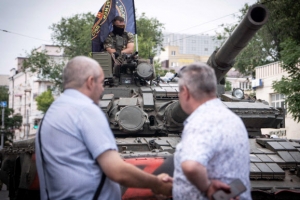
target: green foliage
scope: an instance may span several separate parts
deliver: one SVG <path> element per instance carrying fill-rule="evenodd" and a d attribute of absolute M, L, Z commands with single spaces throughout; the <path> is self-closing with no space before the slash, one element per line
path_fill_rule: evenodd
<path fill-rule="evenodd" d="M 300 71 L 299 67 L 300 51 L 300 44 L 299 46 L 300 40 L 298 43 L 294 40 L 290 38 L 281 43 L 282 50 L 281 53 L 283 62 L 282 67 L 288 72 L 289 76 L 285 77 L 278 81 L 274 81 L 272 86 L 277 93 L 284 94 L 286 98 L 285 102 L 288 106 L 287 105 L 288 112 L 291 112 L 293 118 L 299 122 L 300 122 Z"/>
<path fill-rule="evenodd" d="M 33 49 L 29 55 L 28 53 L 27 59 L 24 60 L 23 65 L 24 70 L 28 69 L 33 73 L 37 72 L 39 78 L 48 80 L 54 84 L 54 89 L 58 89 L 62 92 L 62 70 L 65 64 L 63 61 L 55 61 L 54 58 L 50 57 L 47 53 L 46 51 L 38 52 L 34 49 Z"/>
<path fill-rule="evenodd" d="M 8 87 L 4 86 L 0 86 L 0 101 L 8 101 L 9 97 L 9 93 L 7 92 L 9 92 Z"/>
<path fill-rule="evenodd" d="M 35 100 L 37 101 L 37 105 L 38 107 L 36 108 L 44 113 L 46 113 L 46 112 L 54 100 L 54 98 L 52 94 L 52 91 L 50 90 L 46 90 L 48 91 L 43 92 L 41 95 L 37 96 Z"/>
<path fill-rule="evenodd" d="M 287 106 L 288 111 L 296 121 L 300 122 L 300 70 L 299 66 L 300 54 L 300 22 L 300 16 L 299 12 L 300 8 L 300 1 L 278 0 L 266 4 L 271 11 L 271 23 L 272 27 L 271 31 L 273 32 L 274 37 L 278 38 L 280 59 L 282 62 L 282 66 L 288 73 L 288 77 L 283 77 L 281 80 L 273 82 L 273 87 L 276 93 L 285 94 L 285 102 Z"/>
<path fill-rule="evenodd" d="M 254 92 L 252 92 L 248 95 L 252 98 L 256 98 L 256 93 Z"/>
<path fill-rule="evenodd" d="M 153 47 L 155 47 L 155 43 L 153 42 L 151 38 L 145 38 L 142 33 L 141 35 L 138 35 L 138 42 L 139 56 L 140 58 L 149 59 L 154 57 L 155 55 L 155 51 L 154 53 Z M 136 45 L 135 46 L 136 48 Z"/>
<path fill-rule="evenodd" d="M 77 14 L 68 18 L 63 18 L 57 23 L 53 24 L 50 28 L 53 32 L 52 39 L 56 45 L 63 47 L 65 55 L 69 57 L 74 57 L 79 55 L 83 55 L 88 56 L 91 51 L 91 29 L 94 23 L 95 17 L 92 13 L 88 12 L 89 13 Z"/>
<path fill-rule="evenodd" d="M 174 74 L 176 73 L 174 69 L 171 69 L 170 72 Z"/>
<path fill-rule="evenodd" d="M 163 50 L 162 47 L 163 37 L 162 30 L 164 29 L 164 25 L 161 23 L 155 18 L 149 18 L 144 14 L 146 13 L 142 13 L 142 15 L 137 18 L 136 21 L 137 31 L 138 37 L 139 57 L 144 58 L 148 58 L 151 57 L 152 59 L 157 52 L 157 50 Z"/>
<path fill-rule="evenodd" d="M 161 64 L 160 59 L 156 59 L 155 61 L 154 59 L 154 66 L 156 74 L 156 76 L 164 76 L 167 72 L 167 70 L 163 70 Z"/>
<path fill-rule="evenodd" d="M 96 17 L 89 12 L 84 14 L 77 14 L 71 17 L 67 18 L 63 18 L 57 23 L 53 24 L 50 28 L 53 32 L 52 35 L 52 39 L 54 43 L 64 49 L 64 56 L 68 57 L 72 57 L 80 55 L 84 55 L 88 56 L 90 52 L 91 48 L 91 43 L 90 32 L 95 18 Z M 29 68 L 32 73 L 36 72 L 40 77 L 38 78 L 46 79 L 52 82 L 54 85 L 53 89 L 63 90 L 62 85 L 62 71 L 65 64 L 63 61 L 55 61 L 54 58 L 49 56 L 46 51 L 38 52 L 34 49 L 26 56 L 29 57 L 25 60 L 23 65 L 25 69 Z"/>
<path fill-rule="evenodd" d="M 231 91 L 232 87 L 231 88 L 231 83 L 230 82 L 226 80 L 225 83 L 225 91 Z"/>
<path fill-rule="evenodd" d="M 22 116 L 18 114 L 14 115 L 13 116 L 14 110 L 7 107 L 5 108 L 4 109 L 4 127 L 3 131 L 5 135 L 5 141 L 9 141 L 12 142 L 13 135 L 14 133 L 14 129 L 20 127 L 22 123 Z M 0 101 L 5 101 L 9 102 L 9 99 L 8 88 L 4 86 L 0 86 Z M 0 108 L 0 123 L 2 126 L 2 108 Z"/>

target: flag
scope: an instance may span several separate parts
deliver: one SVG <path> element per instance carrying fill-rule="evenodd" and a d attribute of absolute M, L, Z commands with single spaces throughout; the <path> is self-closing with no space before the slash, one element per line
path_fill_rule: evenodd
<path fill-rule="evenodd" d="M 106 1 L 97 14 L 94 24 L 92 28 L 91 38 L 92 40 L 92 52 L 100 52 L 104 50 L 103 48 L 103 44 L 105 40 L 109 34 L 112 30 L 112 24 L 113 20 L 116 16 L 120 16 L 124 18 L 126 27 L 125 28 L 126 31 L 131 33 L 136 34 L 136 24 L 135 15 L 134 0 L 106 0 Z"/>

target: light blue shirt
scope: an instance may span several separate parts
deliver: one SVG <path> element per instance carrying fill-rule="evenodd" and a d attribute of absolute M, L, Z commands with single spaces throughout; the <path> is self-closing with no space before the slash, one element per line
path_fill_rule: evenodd
<path fill-rule="evenodd" d="M 192 184 L 188 181 L 183 172 L 181 166 L 182 162 L 190 160 L 195 161 L 206 167 L 209 179 L 216 179 L 229 184 L 235 179 L 239 178 L 247 188 L 247 190 L 239 196 L 241 200 L 251 200 L 251 188 L 249 176 L 250 168 L 250 164 L 248 134 L 242 121 L 239 117 L 227 108 L 224 105 L 219 99 L 213 99 L 199 106 L 187 119 L 185 123 L 181 142 L 176 146 L 176 150 L 174 158 L 175 172 L 174 170 L 173 193 L 173 199 L 176 200 L 206 200 L 207 198 Z"/>
<path fill-rule="evenodd" d="M 43 153 L 45 162 L 43 167 L 41 160 L 38 136 L 36 138 L 36 160 L 40 183 L 41 193 L 41 200 L 47 199 L 45 187 L 47 187 L 50 199 L 92 199 L 100 182 L 103 173 L 96 160 L 99 155 L 108 150 L 117 150 L 116 143 L 108 123 L 107 119 L 104 114 L 98 106 L 94 104 L 92 100 L 83 94 L 76 90 L 68 89 L 52 104 L 45 115 L 41 128 L 42 153 Z M 106 177 L 105 183 L 102 189 L 99 199 L 121 199 L 121 193 L 119 185 Z"/>

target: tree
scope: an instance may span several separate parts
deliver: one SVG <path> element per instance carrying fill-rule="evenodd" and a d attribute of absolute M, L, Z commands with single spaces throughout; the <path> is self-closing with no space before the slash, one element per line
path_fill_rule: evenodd
<path fill-rule="evenodd" d="M 300 70 L 299 66 L 300 54 L 300 40 L 298 41 L 290 38 L 281 43 L 282 47 L 281 56 L 282 54 L 282 67 L 289 73 L 288 77 L 282 77 L 282 79 L 278 81 L 273 82 L 272 86 L 276 92 L 285 95 L 285 103 L 287 106 L 287 110 L 291 113 L 293 118 L 298 122 L 300 122 Z"/>
<path fill-rule="evenodd" d="M 153 42 L 151 38 L 145 38 L 143 34 L 141 32 L 141 35 L 138 35 L 138 42 L 139 56 L 140 58 L 149 59 L 154 57 L 155 55 L 154 49 L 153 48 L 155 47 L 155 43 Z M 136 48 L 136 45 L 135 46 Z"/>
<path fill-rule="evenodd" d="M 69 58 L 74 56 L 83 55 L 88 56 L 91 50 L 91 41 L 90 34 L 91 28 L 94 22 L 95 16 L 90 13 L 78 14 L 68 18 L 63 18 L 57 23 L 52 24 L 49 28 L 53 31 L 52 35 L 52 39 L 54 43 L 64 49 L 64 56 Z M 62 60 L 61 62 L 56 61 L 48 55 L 46 51 L 39 52 L 34 49 L 27 55 L 28 58 L 24 61 L 23 66 L 25 70 L 29 67 L 30 72 L 37 73 L 41 78 L 46 79 L 50 81 L 54 84 L 53 90 L 57 89 L 61 91 L 63 90 L 62 85 L 62 70 L 65 64 Z"/>
<path fill-rule="evenodd" d="M 46 112 L 54 100 L 54 98 L 52 94 L 52 91 L 50 90 L 48 90 L 42 93 L 40 94 L 42 95 L 37 96 L 35 100 L 37 101 L 37 105 L 38 107 L 36 108 L 44 113 L 46 113 Z"/>
<path fill-rule="evenodd" d="M 0 86 L 0 100 L 3 101 L 8 101 L 9 98 L 8 87 L 4 86 Z"/>
<path fill-rule="evenodd" d="M 63 18 L 57 23 L 51 25 L 50 28 L 53 32 L 52 39 L 56 45 L 64 48 L 64 52 L 67 57 L 74 57 L 80 55 L 90 56 L 91 48 L 91 29 L 94 23 L 95 17 L 92 13 L 88 12 L 89 13 L 77 14 L 68 18 Z"/>
<path fill-rule="evenodd" d="M 20 127 L 22 123 L 22 116 L 18 114 L 14 115 L 13 116 L 14 110 L 7 107 L 4 110 L 4 127 L 6 127 L 2 130 L 5 135 L 5 136 L 4 140 L 10 142 L 11 144 L 14 133 L 14 131 L 15 129 Z M 0 86 L 0 101 L 4 101 L 8 102 L 9 96 L 8 91 L 8 87 L 2 86 Z M 0 119 L 2 119 L 2 108 L 0 108 L 0 113 L 1 117 Z M 1 124 L 2 126 L 2 122 L 1 120 Z M 6 141 L 5 143 L 7 143 Z"/>
<path fill-rule="evenodd" d="M 25 59 L 23 63 L 23 67 L 24 71 L 28 69 L 33 73 L 37 73 L 38 77 L 42 79 L 46 79 L 50 81 L 54 84 L 53 89 L 53 90 L 57 89 L 61 91 L 63 90 L 62 87 L 62 70 L 65 64 L 63 61 L 57 61 L 52 58 L 48 55 L 46 51 L 39 52 L 34 49 L 33 49 L 29 55 L 28 53 L 27 59 Z"/>
<path fill-rule="evenodd" d="M 156 76 L 164 76 L 167 72 L 167 70 L 163 70 L 161 64 L 160 59 L 156 59 L 155 61 L 154 59 L 154 66 L 156 74 Z"/>
<path fill-rule="evenodd" d="M 138 38 L 139 52 L 139 56 L 142 58 L 149 58 L 149 57 L 153 58 L 156 54 L 158 50 L 163 50 L 163 36 L 162 31 L 164 28 L 164 24 L 160 23 L 158 19 L 154 18 L 148 18 L 145 13 L 141 13 L 143 14 L 137 18 L 136 22 Z"/>
<path fill-rule="evenodd" d="M 300 2 L 298 1 L 281 0 L 273 1 L 269 1 L 263 0 L 271 11 L 271 15 L 270 20 L 268 24 L 271 23 L 269 29 L 272 34 L 274 41 L 278 43 L 278 57 L 282 62 L 282 66 L 288 73 L 288 77 L 284 77 L 279 81 L 274 81 L 273 86 L 275 92 L 285 95 L 285 103 L 286 103 L 288 112 L 290 112 L 292 116 L 296 121 L 300 122 L 300 70 L 299 66 L 300 54 L 300 34 L 299 36 L 300 28 L 300 14 L 299 16 Z"/>
<path fill-rule="evenodd" d="M 225 83 L 225 91 L 231 91 L 232 87 L 231 86 L 231 82 L 226 80 Z"/>

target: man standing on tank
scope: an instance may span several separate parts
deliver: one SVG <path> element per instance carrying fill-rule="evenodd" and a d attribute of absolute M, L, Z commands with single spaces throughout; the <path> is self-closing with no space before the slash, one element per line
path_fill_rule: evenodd
<path fill-rule="evenodd" d="M 132 33 L 128 32 L 125 31 L 125 23 L 124 18 L 120 16 L 116 16 L 113 21 L 113 31 L 109 34 L 104 43 L 104 48 L 107 52 L 111 54 L 113 53 L 118 57 L 119 55 L 126 54 L 132 54 L 134 50 L 134 36 Z"/>
<path fill-rule="evenodd" d="M 174 173 L 173 192 L 173 200 L 207 199 L 211 199 L 213 193 L 220 189 L 227 191 L 231 188 L 227 185 L 235 179 L 239 178 L 248 190 L 240 195 L 240 199 L 246 200 L 251 199 L 249 174 L 250 166 L 248 135 L 244 125 L 240 118 L 223 105 L 221 101 L 216 97 L 217 83 L 214 71 L 211 67 L 203 63 L 197 63 L 188 66 L 182 69 L 179 74 L 179 100 L 182 108 L 189 116 L 184 123 L 184 128 L 181 142 L 177 145 L 174 160 L 175 169 Z"/>
<path fill-rule="evenodd" d="M 160 179 L 166 175 L 155 176 L 145 172 L 130 164 L 124 162 L 119 155 L 115 140 L 103 111 L 101 111 L 98 105 L 103 88 L 104 75 L 102 69 L 96 61 L 88 57 L 81 56 L 73 58 L 69 61 L 63 71 L 63 82 L 64 92 L 53 103 L 45 114 L 36 138 L 36 161 L 40 184 L 41 199 L 96 199 L 121 200 L 121 193 L 119 184 L 127 187 L 150 188 L 154 193 L 167 195 L 171 193 L 171 183 L 165 183 Z M 97 188 L 102 188 L 100 194 L 97 194 Z"/>

